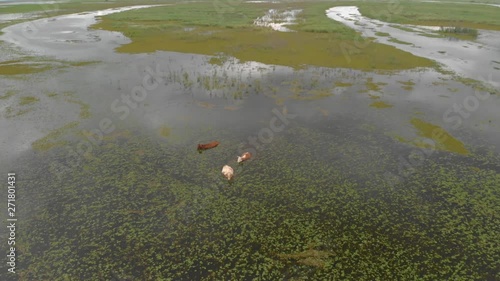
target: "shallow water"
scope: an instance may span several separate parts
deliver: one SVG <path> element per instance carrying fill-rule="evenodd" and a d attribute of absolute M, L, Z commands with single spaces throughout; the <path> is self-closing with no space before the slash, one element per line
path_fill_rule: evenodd
<path fill-rule="evenodd" d="M 45 18 L 33 21 L 18 24 L 7 27 L 3 29 L 4 34 L 0 36 L 0 40 L 22 46 L 26 51 L 30 51 L 42 55 L 53 56 L 59 59 L 76 60 L 106 59 L 114 55 L 113 49 L 130 41 L 119 32 L 108 32 L 96 30 L 89 30 L 89 26 L 96 23 L 96 17 L 107 15 L 123 11 L 159 6 L 160 5 L 138 5 L 136 6 L 116 8 L 93 12 L 88 12 Z"/>
<path fill-rule="evenodd" d="M 443 64 L 449 69 L 463 76 L 484 82 L 489 84 L 497 89 L 500 89 L 500 71 L 494 60 L 499 59 L 500 45 L 500 32 L 496 31 L 480 31 L 480 39 L 476 42 L 457 40 L 453 41 L 446 38 L 432 38 L 420 35 L 416 32 L 405 31 L 391 26 L 397 26 L 414 28 L 417 31 L 426 34 L 430 33 L 421 27 L 406 25 L 391 24 L 376 20 L 363 17 L 356 6 L 339 6 L 327 10 L 327 16 L 348 26 L 362 33 L 364 37 L 375 37 L 377 42 L 390 45 L 418 56 L 429 58 Z M 390 41 L 391 37 L 409 44 L 394 43 Z M 377 36 L 376 32 L 390 33 L 390 36 Z M 481 40 L 486 37 L 489 39 Z"/>
<path fill-rule="evenodd" d="M 369 272 L 374 276 L 387 276 L 387 280 L 406 279 L 400 274 L 406 269 L 417 275 L 435 274 L 437 281 L 460 269 L 441 260 L 431 262 L 419 254 L 423 252 L 452 258 L 470 270 L 458 274 L 485 279 L 494 275 L 495 265 L 478 257 L 486 256 L 494 261 L 497 254 L 486 245 L 475 243 L 478 229 L 495 242 L 497 196 L 500 168 L 500 102 L 497 96 L 478 91 L 483 98 L 458 126 L 443 117 L 444 112 L 467 101 L 476 93 L 472 87 L 454 80 L 454 76 L 427 69 L 382 73 L 312 67 L 302 70 L 229 59 L 219 65 L 211 64 L 209 56 L 167 52 L 144 54 L 114 54 L 113 48 L 128 41 L 123 35 L 111 32 L 85 30 L 94 20 L 88 14 L 67 16 L 37 22 L 38 33 L 23 38 L 21 25 L 9 29 L 3 37 L 8 60 L 45 63 L 63 59 L 97 61 L 88 65 L 69 66 L 31 74 L 0 76 L 1 90 L 14 90 L 14 94 L 0 99 L 0 135 L 1 172 L 17 172 L 22 196 L 19 202 L 26 209 L 18 214 L 31 226 L 22 230 L 21 250 L 33 256 L 23 255 L 19 266 L 29 280 L 49 280 L 55 275 L 52 266 L 59 268 L 59 273 L 85 280 L 96 278 L 95 271 L 109 278 L 159 278 L 173 275 L 177 280 L 228 279 L 239 277 L 279 280 L 304 277 L 315 280 Z M 444 149 L 422 149 L 401 140 L 429 140 L 411 122 L 416 119 L 441 127 L 471 151 L 467 156 Z M 115 129 L 102 135 L 98 144 L 88 146 L 92 139 L 87 133 L 102 129 L 102 120 L 108 120 Z M 230 185 L 222 178 L 221 169 L 225 163 L 235 167 L 235 181 Z M 198 154 L 195 145 L 214 140 L 222 142 L 217 148 Z M 319 252 L 307 261 L 282 256 L 303 253 L 312 247 Z M 245 150 L 252 151 L 255 159 L 238 166 L 235 157 Z M 402 158 L 415 160 L 411 172 L 400 162 Z M 37 97 L 39 101 L 21 106 L 22 97 Z M 135 87 L 156 84 L 144 93 L 134 92 Z M 289 119 L 282 127 L 272 121 L 288 115 Z M 393 107 L 380 108 L 372 106 L 377 100 Z M 391 274 L 379 265 L 385 263 L 395 270 Z M 466 263 L 471 256 L 479 262 L 471 267 Z M 106 269 L 92 261 L 106 259 Z"/>

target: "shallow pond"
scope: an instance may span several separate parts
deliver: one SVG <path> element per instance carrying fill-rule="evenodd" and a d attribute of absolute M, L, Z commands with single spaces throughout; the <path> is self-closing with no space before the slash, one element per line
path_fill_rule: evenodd
<path fill-rule="evenodd" d="M 495 245 L 499 238 L 500 117 L 498 96 L 430 68 L 388 73 L 312 67 L 300 70 L 221 57 L 214 63 L 214 57 L 170 52 L 131 55 L 113 53 L 113 48 L 127 41 L 122 35 L 101 31 L 86 31 L 84 24 L 91 24 L 92 17 L 63 16 L 39 26 L 34 37 L 22 37 L 22 25 L 4 30 L 2 63 L 30 65 L 17 75 L 0 75 L 1 174 L 13 171 L 18 175 L 19 217 L 18 247 L 20 280 L 160 280 L 325 280 L 329 278 L 348 280 L 406 280 L 420 275 L 422 280 L 445 280 L 453 277 L 492 280 L 498 278 L 499 250 Z M 235 169 L 235 180 L 227 183 L 220 171 L 226 163 Z M 218 140 L 220 146 L 198 154 L 196 144 Z M 251 150 L 253 159 L 238 166 L 236 156 Z M 35 65 L 49 66 L 45 71 L 31 71 Z M 3 275 L 7 268 L 3 262 L 0 269 Z"/>

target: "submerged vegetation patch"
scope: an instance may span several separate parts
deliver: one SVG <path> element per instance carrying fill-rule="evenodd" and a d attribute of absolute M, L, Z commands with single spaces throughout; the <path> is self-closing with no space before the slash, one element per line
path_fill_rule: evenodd
<path fill-rule="evenodd" d="M 18 93 L 18 91 L 12 90 L 8 90 L 4 95 L 0 96 L 0 100 L 8 99 L 13 96 L 17 93 Z"/>
<path fill-rule="evenodd" d="M 56 167 L 67 160 L 60 155 L 48 153 L 30 167 L 35 186 L 22 198 L 26 207 L 24 222 L 31 227 L 19 229 L 19 274 L 27 280 L 53 280 L 65 275 L 67 279 L 89 280 L 121 278 L 144 280 L 158 280 L 169 278 L 176 280 L 291 280 L 296 279 L 319 280 L 373 280 L 378 277 L 388 280 L 407 280 L 419 275 L 424 280 L 443 280 L 452 275 L 458 279 L 493 280 L 500 262 L 496 246 L 500 203 L 496 191 L 500 177 L 499 172 L 483 166 L 466 162 L 457 165 L 454 154 L 441 159 L 433 157 L 403 181 L 395 183 L 384 178 L 382 170 L 397 168 L 398 155 L 380 150 L 381 144 L 365 132 L 354 138 L 350 127 L 341 130 L 346 134 L 332 134 L 302 127 L 289 127 L 265 147 L 253 161 L 236 168 L 237 178 L 230 187 L 220 174 L 220 167 L 233 159 L 240 140 L 223 131 L 205 131 L 185 145 L 171 145 L 162 140 L 158 142 L 142 135 L 132 135 L 124 139 L 110 139 L 94 149 L 94 154 L 61 175 Z M 211 139 L 216 136 L 225 147 L 199 155 L 194 148 L 198 138 Z"/>
<path fill-rule="evenodd" d="M 399 40 L 395 38 L 391 38 L 387 41 L 399 44 L 410 45 L 414 45 L 411 43 Z"/>
<path fill-rule="evenodd" d="M 292 99 L 299 100 L 317 100 L 325 98 L 333 95 L 330 89 L 318 89 L 316 90 L 312 90 L 305 93 L 297 93 L 291 96 Z"/>
<path fill-rule="evenodd" d="M 395 28 L 405 31 L 410 32 L 415 32 L 415 30 L 409 27 L 404 26 L 400 25 L 391 24 L 388 26 Z"/>
<path fill-rule="evenodd" d="M 171 132 L 171 128 L 164 125 L 162 126 L 158 129 L 159 135 L 166 138 L 170 136 Z"/>
<path fill-rule="evenodd" d="M 40 99 L 36 97 L 30 96 L 24 96 L 26 97 L 21 97 L 20 100 L 19 105 L 24 106 L 22 105 L 27 105 L 32 104 L 39 101 Z"/>
<path fill-rule="evenodd" d="M 418 130 L 418 134 L 423 137 L 433 140 L 435 144 L 435 148 L 438 149 L 465 155 L 469 154 L 469 151 L 465 147 L 463 143 L 455 138 L 442 128 L 436 125 L 429 123 L 417 118 L 413 118 L 410 123 Z"/>
<path fill-rule="evenodd" d="M 453 79 L 460 82 L 465 85 L 470 86 L 476 91 L 479 91 L 484 93 L 488 93 L 492 95 L 498 95 L 500 92 L 499 90 L 495 88 L 491 85 L 486 84 L 483 82 L 474 79 L 468 78 L 466 78 L 462 76 L 454 75 Z"/>
<path fill-rule="evenodd" d="M 352 83 L 344 82 L 336 82 L 333 84 L 337 87 L 349 87 L 353 85 Z"/>
<path fill-rule="evenodd" d="M 375 91 L 377 92 L 381 90 L 381 86 L 384 86 L 388 84 L 384 82 L 373 82 L 373 78 L 369 77 L 371 78 L 367 78 L 367 80 L 365 84 L 367 90 L 370 91 Z"/>
<path fill-rule="evenodd" d="M 72 66 L 76 67 L 83 66 L 87 66 L 96 63 L 95 61 L 75 62 L 62 61 L 52 60 L 50 58 L 42 57 L 36 57 L 26 56 L 21 59 L 0 62 L 0 75 L 21 75 L 32 74 L 42 72 L 53 69 L 63 69 Z"/>
<path fill-rule="evenodd" d="M 51 68 L 51 67 L 46 65 L 40 64 L 31 64 L 16 62 L 1 62 L 0 65 L 0 75 L 15 75 L 28 74 L 42 72 L 47 70 Z"/>
<path fill-rule="evenodd" d="M 370 106 L 373 107 L 381 109 L 384 108 L 390 108 L 394 106 L 392 105 L 382 101 L 375 101 L 371 103 Z"/>
<path fill-rule="evenodd" d="M 5 110 L 5 118 L 9 118 L 18 117 L 25 114 L 35 110 L 32 108 L 15 110 L 12 106 L 8 106 Z"/>
<path fill-rule="evenodd" d="M 69 142 L 62 140 L 58 140 L 58 137 L 59 138 L 65 134 L 69 130 L 78 126 L 79 122 L 75 121 L 70 123 L 69 123 L 60 128 L 54 130 L 48 133 L 46 136 L 35 141 L 32 144 L 33 149 L 39 151 L 46 151 L 52 149 L 52 148 L 61 146 L 66 144 Z"/>
<path fill-rule="evenodd" d="M 385 37 L 389 37 L 390 35 L 389 33 L 383 32 L 375 32 L 375 35 L 378 36 Z"/>
<path fill-rule="evenodd" d="M 64 100 L 70 103 L 76 104 L 80 106 L 80 110 L 79 117 L 83 119 L 87 119 L 90 118 L 91 115 L 90 110 L 90 106 L 87 104 L 81 101 L 69 98 L 67 98 Z"/>
<path fill-rule="evenodd" d="M 308 249 L 304 251 L 296 253 L 288 254 L 278 254 L 278 258 L 286 260 L 294 260 L 298 264 L 314 267 L 320 268 L 324 268 L 325 264 L 325 259 L 334 254 L 328 252 L 316 250 L 310 245 Z"/>
<path fill-rule="evenodd" d="M 408 91 L 411 91 L 413 88 L 415 84 L 412 80 L 407 80 L 409 81 L 399 81 L 397 82 L 403 85 L 403 87 L 402 88 Z"/>

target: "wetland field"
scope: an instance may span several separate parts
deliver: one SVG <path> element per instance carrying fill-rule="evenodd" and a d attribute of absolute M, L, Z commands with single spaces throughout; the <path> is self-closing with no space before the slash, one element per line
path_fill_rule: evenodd
<path fill-rule="evenodd" d="M 425 280 L 500 281 L 500 13 L 500 0 L 468 1 L 254 1 L 227 0 L 199 1 L 72 0 L 68 1 L 0 1 L 0 174 L 3 181 L 0 280 L 49 280 L 215 280 Z M 234 178 L 229 181 L 220 173 L 224 164 L 234 168 Z M 198 143 L 221 142 L 216 148 L 197 152 Z M 253 157 L 240 164 L 235 160 L 246 151 Z"/>

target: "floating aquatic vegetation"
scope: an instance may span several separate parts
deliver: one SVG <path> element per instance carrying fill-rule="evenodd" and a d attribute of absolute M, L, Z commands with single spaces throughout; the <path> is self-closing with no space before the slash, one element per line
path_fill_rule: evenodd
<path fill-rule="evenodd" d="M 414 88 L 412 87 L 416 84 L 412 81 L 411 80 L 407 81 L 399 81 L 397 82 L 405 86 L 402 87 L 402 88 L 408 91 L 410 91 Z"/>
<path fill-rule="evenodd" d="M 59 95 L 55 92 L 50 92 L 45 94 L 49 97 L 56 97 Z"/>
<path fill-rule="evenodd" d="M 319 89 L 315 90 L 312 90 L 307 92 L 303 94 L 296 94 L 290 97 L 291 98 L 297 100 L 317 100 L 332 96 L 333 95 L 330 89 Z"/>
<path fill-rule="evenodd" d="M 65 276 L 70 279 L 126 278 L 155 280 L 168 276 L 176 280 L 225 280 L 235 278 L 277 280 L 289 280 L 300 277 L 316 280 L 332 278 L 348 280 L 372 280 L 378 275 L 392 281 L 420 275 L 429 280 L 441 280 L 453 273 L 460 278 L 487 279 L 494 276 L 499 265 L 498 250 L 490 246 L 496 241 L 495 228 L 500 219 L 499 198 L 494 195 L 500 179 L 500 173 L 480 163 L 453 165 L 456 161 L 453 155 L 440 159 L 438 153 L 405 180 L 391 185 L 376 171 L 390 168 L 397 157 L 380 148 L 380 141 L 363 134 L 352 134 L 356 128 L 338 128 L 342 134 L 292 126 L 259 151 L 258 160 L 233 169 L 238 178 L 230 188 L 220 173 L 220 167 L 232 160 L 239 141 L 228 132 L 203 130 L 192 139 L 219 137 L 226 147 L 209 154 L 198 154 L 193 149 L 194 142 L 180 147 L 129 132 L 124 142 L 112 137 L 95 149 L 94 157 L 88 158 L 60 177 L 55 176 L 56 170 L 46 170 L 55 161 L 66 161 L 54 149 L 30 165 L 35 187 L 23 198 L 25 203 L 35 198 L 34 204 L 27 204 L 24 220 L 31 228 L 19 230 L 22 249 L 19 272 L 28 280 L 47 280 Z"/>
<path fill-rule="evenodd" d="M 333 84 L 337 87 L 349 87 L 353 85 L 352 83 L 342 82 L 336 82 Z"/>
<path fill-rule="evenodd" d="M 371 107 L 380 108 L 378 109 L 386 108 L 390 108 L 394 106 L 392 105 L 382 101 L 375 101 L 370 104 Z"/>
<path fill-rule="evenodd" d="M 31 64 L 16 62 L 3 62 L 1 63 L 0 64 L 0 75 L 12 75 L 29 74 L 33 73 L 42 72 L 51 69 L 51 66 L 49 66 L 41 64 Z"/>
<path fill-rule="evenodd" d="M 61 146 L 66 144 L 69 142 L 61 140 L 56 140 L 65 134 L 69 130 L 75 128 L 80 123 L 76 121 L 73 122 L 69 123 L 60 128 L 54 130 L 49 133 L 44 137 L 37 140 L 32 143 L 32 146 L 34 150 L 42 151 L 46 151 L 55 147 Z"/>
<path fill-rule="evenodd" d="M 378 36 L 385 37 L 389 37 L 390 35 L 389 33 L 383 32 L 375 32 L 375 35 Z"/>
<path fill-rule="evenodd" d="M 465 155 L 469 154 L 469 151 L 465 147 L 463 143 L 455 138 L 442 128 L 436 125 L 429 123 L 417 118 L 413 118 L 410 123 L 418 130 L 418 134 L 423 137 L 433 140 L 436 144 L 436 148 Z"/>
<path fill-rule="evenodd" d="M 83 119 L 85 119 L 90 118 L 91 114 L 90 113 L 90 106 L 87 104 L 81 101 L 71 98 L 66 98 L 65 101 L 75 104 L 79 105 L 80 107 L 80 112 L 79 117 Z M 67 94 L 62 94 L 68 96 L 72 96 L 71 94 L 65 93 Z"/>
<path fill-rule="evenodd" d="M 395 38 L 390 38 L 388 41 L 400 44 L 409 45 L 414 45 L 411 43 L 399 40 Z"/>
<path fill-rule="evenodd" d="M 5 118 L 11 118 L 20 116 L 30 112 L 34 110 L 34 108 L 22 109 L 14 110 L 12 106 L 8 106 L 5 111 Z"/>
<path fill-rule="evenodd" d="M 387 85 L 387 83 L 381 82 L 376 82 L 378 83 L 373 82 L 373 78 L 368 78 L 365 84 L 368 91 L 380 91 L 381 89 L 380 85 L 381 86 Z"/>
<path fill-rule="evenodd" d="M 165 137 L 165 138 L 170 136 L 171 132 L 171 128 L 168 127 L 164 125 L 162 126 L 158 129 L 158 131 L 160 135 L 160 136 Z"/>
<path fill-rule="evenodd" d="M 4 95 L 0 96 L 0 100 L 7 99 L 8 99 L 13 96 L 18 92 L 14 90 L 8 90 Z"/>
<path fill-rule="evenodd" d="M 40 99 L 36 97 L 21 97 L 20 102 L 19 100 L 19 105 L 27 105 L 32 104 L 36 102 L 40 101 Z"/>

